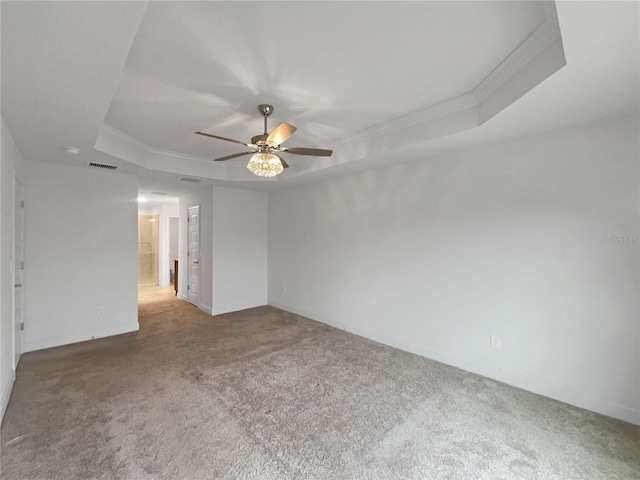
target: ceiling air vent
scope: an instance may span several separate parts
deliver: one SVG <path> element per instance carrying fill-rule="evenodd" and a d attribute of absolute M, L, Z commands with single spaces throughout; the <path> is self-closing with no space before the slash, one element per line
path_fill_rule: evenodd
<path fill-rule="evenodd" d="M 179 180 L 187 182 L 197 183 L 201 181 L 201 179 L 192 178 L 188 177 L 180 177 Z"/>
<path fill-rule="evenodd" d="M 97 163 L 93 162 L 89 162 L 87 165 L 90 167 L 95 168 L 110 170 L 114 170 L 118 168 L 117 166 L 113 165 Z"/>

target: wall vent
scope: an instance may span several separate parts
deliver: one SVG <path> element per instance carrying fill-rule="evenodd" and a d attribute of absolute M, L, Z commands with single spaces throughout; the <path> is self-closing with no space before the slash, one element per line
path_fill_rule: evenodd
<path fill-rule="evenodd" d="M 201 182 L 201 179 L 192 178 L 188 177 L 181 177 L 178 179 L 182 181 L 196 183 Z"/>
<path fill-rule="evenodd" d="M 114 170 L 118 168 L 117 166 L 113 165 L 97 163 L 93 162 L 89 162 L 87 165 L 90 167 L 95 168 L 110 170 Z"/>

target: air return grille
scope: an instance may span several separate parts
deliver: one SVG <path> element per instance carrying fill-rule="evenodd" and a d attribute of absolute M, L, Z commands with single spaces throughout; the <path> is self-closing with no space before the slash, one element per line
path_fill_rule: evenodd
<path fill-rule="evenodd" d="M 90 162 L 88 164 L 89 167 L 102 169 L 109 170 L 114 170 L 118 168 L 118 167 L 114 165 L 105 164 Z"/>

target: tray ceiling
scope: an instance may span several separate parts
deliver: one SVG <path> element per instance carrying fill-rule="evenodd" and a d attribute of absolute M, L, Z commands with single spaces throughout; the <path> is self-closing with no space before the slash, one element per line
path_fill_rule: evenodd
<path fill-rule="evenodd" d="M 565 52 L 555 2 L 131 2 L 2 2 L 2 113 L 25 157 L 70 164 L 90 161 L 119 164 L 121 170 L 154 180 L 149 184 L 177 175 L 197 176 L 208 182 L 269 189 L 278 184 L 289 185 L 415 159 L 422 146 L 444 145 L 450 136 L 477 129 L 564 66 Z M 246 170 L 246 157 L 215 164 L 211 159 L 241 151 L 230 144 L 194 135 L 199 130 L 245 141 L 262 132 L 262 120 L 256 105 L 267 102 L 275 106 L 269 127 L 285 120 L 299 129 L 286 145 L 334 149 L 332 158 L 286 157 L 291 167 L 275 180 L 258 179 Z M 82 150 L 81 161 L 62 152 L 63 146 L 76 146 Z"/>

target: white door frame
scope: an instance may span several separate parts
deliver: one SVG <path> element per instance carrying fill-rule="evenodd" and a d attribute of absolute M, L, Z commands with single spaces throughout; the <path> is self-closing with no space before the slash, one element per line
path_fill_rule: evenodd
<path fill-rule="evenodd" d="M 13 326 L 12 333 L 12 361 L 13 369 L 16 369 L 21 355 L 24 350 L 24 333 L 23 329 L 24 321 L 24 261 L 24 194 L 23 187 L 17 177 L 15 169 L 14 168 L 12 181 L 13 199 L 13 204 L 12 221 L 14 229 L 14 233 L 12 241 L 11 275 L 12 293 L 12 322 Z"/>
<path fill-rule="evenodd" d="M 200 205 L 188 207 L 187 224 L 188 237 L 187 242 L 187 297 L 189 302 L 200 308 L 199 294 L 200 280 Z"/>

